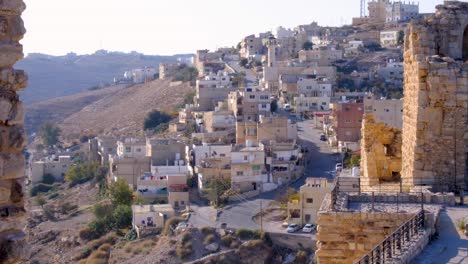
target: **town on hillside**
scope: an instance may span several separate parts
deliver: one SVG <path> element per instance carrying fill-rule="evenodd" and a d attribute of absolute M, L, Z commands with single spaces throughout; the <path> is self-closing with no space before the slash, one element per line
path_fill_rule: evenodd
<path fill-rule="evenodd" d="M 45 122 L 24 154 L 27 159 L 27 231 L 29 238 L 31 263 L 432 263 L 465 263 L 468 244 L 468 209 L 465 196 L 468 190 L 467 115 L 468 99 L 468 2 L 446 1 L 432 14 L 419 13 L 419 4 L 385 0 L 372 0 L 362 7 L 361 16 L 353 19 L 352 25 L 329 27 L 314 22 L 289 29 L 284 27 L 243 37 L 231 47 L 196 51 L 192 60 L 131 70 L 113 80 L 117 84 L 133 85 L 165 80 L 170 88 L 187 82 L 191 89 L 173 112 L 154 110 L 146 115 L 140 132 L 130 136 L 81 131 L 79 140 L 67 143 L 59 125 Z M 22 197 L 14 201 L 23 203 Z"/>

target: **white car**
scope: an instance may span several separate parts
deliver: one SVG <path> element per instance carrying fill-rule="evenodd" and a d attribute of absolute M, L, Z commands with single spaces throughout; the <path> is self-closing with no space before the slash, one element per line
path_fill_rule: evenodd
<path fill-rule="evenodd" d="M 290 224 L 287 229 L 287 232 L 290 233 L 294 233 L 300 229 L 299 225 L 295 224 Z"/>
<path fill-rule="evenodd" d="M 309 233 L 313 232 L 315 229 L 315 225 L 313 224 L 307 224 L 303 227 L 302 232 Z"/>
<path fill-rule="evenodd" d="M 337 171 L 341 171 L 343 168 L 343 167 L 342 163 L 337 163 L 335 167 L 336 172 Z"/>

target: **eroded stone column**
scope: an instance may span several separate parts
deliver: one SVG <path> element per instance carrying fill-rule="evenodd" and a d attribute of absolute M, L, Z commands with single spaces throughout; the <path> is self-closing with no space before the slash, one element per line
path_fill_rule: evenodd
<path fill-rule="evenodd" d="M 25 31 L 21 15 L 26 6 L 22 0 L 0 0 L 0 263 L 14 263 L 28 259 L 28 248 L 26 244 L 26 237 L 23 231 L 25 224 L 24 193 L 25 171 L 25 161 L 21 152 L 25 146 L 26 137 L 24 131 L 24 108 L 17 93 L 20 90 L 24 89 L 27 84 L 27 76 L 23 71 L 13 69 L 13 65 L 23 57 L 22 45 L 18 42 L 23 38 Z"/>

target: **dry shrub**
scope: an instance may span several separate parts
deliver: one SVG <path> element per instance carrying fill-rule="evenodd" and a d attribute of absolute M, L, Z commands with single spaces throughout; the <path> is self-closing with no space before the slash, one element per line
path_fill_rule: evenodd
<path fill-rule="evenodd" d="M 204 242 L 204 244 L 207 245 L 212 243 L 216 241 L 216 236 L 213 234 L 209 234 L 205 237 Z"/>
<path fill-rule="evenodd" d="M 214 233 L 214 229 L 212 227 L 208 227 L 206 226 L 201 228 L 201 232 L 205 235 L 211 234 Z"/>
<path fill-rule="evenodd" d="M 221 240 L 224 246 L 229 247 L 230 247 L 232 243 L 235 239 L 232 235 L 227 235 L 223 237 L 222 236 Z"/>
<path fill-rule="evenodd" d="M 162 234 L 166 236 L 170 236 L 174 235 L 173 230 L 177 225 L 179 223 L 185 221 L 185 219 L 180 217 L 173 217 L 166 221 L 164 228 L 162 232 Z"/>

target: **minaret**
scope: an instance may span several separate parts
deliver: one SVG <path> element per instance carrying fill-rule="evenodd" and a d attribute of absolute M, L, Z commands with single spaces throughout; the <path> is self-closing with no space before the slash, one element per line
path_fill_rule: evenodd
<path fill-rule="evenodd" d="M 273 36 L 271 36 L 268 41 L 268 67 L 275 67 L 276 65 L 276 51 L 277 41 L 275 37 Z"/>

